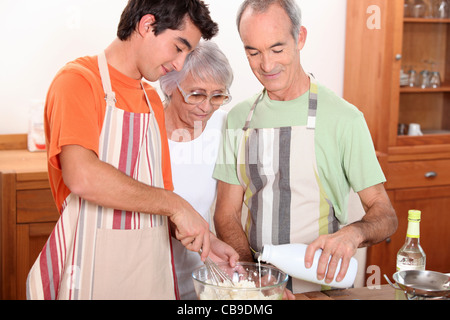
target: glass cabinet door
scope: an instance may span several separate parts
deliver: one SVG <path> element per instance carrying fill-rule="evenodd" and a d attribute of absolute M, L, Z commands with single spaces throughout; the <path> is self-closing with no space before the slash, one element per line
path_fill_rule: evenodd
<path fill-rule="evenodd" d="M 445 140 L 450 139 L 450 20 L 447 14 L 441 17 L 428 8 L 418 15 L 417 8 L 412 6 L 423 3 L 426 7 L 431 4 L 439 5 L 441 1 L 426 0 L 420 1 L 412 1 L 406 0 L 403 36 L 402 67 L 400 78 L 400 97 L 398 127 L 398 143 L 413 144 L 414 137 L 421 137 L 440 138 Z M 450 4 L 447 0 L 443 0 L 446 4 Z M 416 8 L 416 12 L 411 11 Z"/>

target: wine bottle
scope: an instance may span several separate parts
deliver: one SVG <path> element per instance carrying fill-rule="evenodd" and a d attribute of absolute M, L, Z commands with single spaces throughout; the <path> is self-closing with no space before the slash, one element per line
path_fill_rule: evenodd
<path fill-rule="evenodd" d="M 426 255 L 420 244 L 420 231 L 421 211 L 417 210 L 409 210 L 408 215 L 408 225 L 405 243 L 402 247 L 397 254 L 397 261 L 396 265 L 397 271 L 412 270 L 425 270 L 426 262 Z"/>

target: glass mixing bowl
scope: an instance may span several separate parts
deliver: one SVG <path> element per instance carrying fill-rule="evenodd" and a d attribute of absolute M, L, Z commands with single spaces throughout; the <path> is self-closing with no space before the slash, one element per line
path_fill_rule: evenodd
<path fill-rule="evenodd" d="M 211 279 L 210 274 L 205 266 L 196 269 L 192 274 L 197 297 L 201 300 L 281 300 L 288 280 L 288 275 L 276 268 L 265 264 L 251 263 L 246 263 L 242 262 L 237 264 L 234 268 L 230 267 L 228 263 L 219 263 L 218 267 L 228 274 L 234 283 L 234 287 L 225 286 L 225 284 L 216 285 Z"/>

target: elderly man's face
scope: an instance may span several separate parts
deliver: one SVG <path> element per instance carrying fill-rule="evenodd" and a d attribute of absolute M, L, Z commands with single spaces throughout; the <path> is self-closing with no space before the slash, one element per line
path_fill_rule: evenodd
<path fill-rule="evenodd" d="M 251 8 L 247 8 L 242 17 L 240 25 L 240 33 L 252 71 L 268 92 L 271 98 L 277 100 L 285 100 L 294 85 L 295 87 L 301 70 L 299 52 L 303 47 L 306 36 L 306 31 L 303 27 L 298 42 L 296 42 L 291 33 L 292 24 L 287 14 L 279 5 L 275 4 L 270 7 L 265 13 L 254 13 Z"/>

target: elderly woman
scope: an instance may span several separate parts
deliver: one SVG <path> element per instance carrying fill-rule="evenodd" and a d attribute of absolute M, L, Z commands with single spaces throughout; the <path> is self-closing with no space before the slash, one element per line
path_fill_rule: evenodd
<path fill-rule="evenodd" d="M 216 180 L 212 178 L 213 171 L 219 148 L 226 112 L 219 108 L 231 100 L 229 89 L 233 80 L 233 74 L 230 64 L 225 56 L 215 43 L 208 41 L 199 43 L 198 47 L 187 57 L 184 67 L 180 72 L 171 72 L 160 79 L 161 88 L 165 96 L 165 104 L 166 127 L 171 157 L 174 192 L 186 199 L 210 224 L 210 210 L 214 202 L 216 193 Z M 203 265 L 197 253 L 189 251 L 178 241 L 172 238 L 176 271 L 181 299 L 196 299 L 191 273 L 197 267 Z M 211 257 L 215 260 L 237 260 L 238 256 L 233 249 L 211 234 Z"/>

